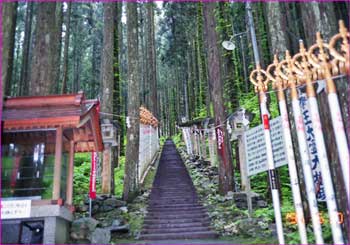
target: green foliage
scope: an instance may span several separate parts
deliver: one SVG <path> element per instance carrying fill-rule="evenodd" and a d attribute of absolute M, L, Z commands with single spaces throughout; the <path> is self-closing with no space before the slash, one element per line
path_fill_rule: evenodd
<path fill-rule="evenodd" d="M 207 110 L 205 106 L 204 105 L 200 108 L 198 116 L 199 118 L 203 118 L 209 116 L 207 114 Z"/>
<path fill-rule="evenodd" d="M 177 134 L 172 137 L 172 139 L 177 148 L 184 145 L 184 142 L 182 140 L 182 134 L 180 133 Z"/>
<path fill-rule="evenodd" d="M 115 195 L 119 197 L 122 197 L 123 191 L 124 176 L 125 162 L 125 156 L 120 156 L 119 161 L 119 165 L 114 171 L 114 175 L 115 191 Z"/>
<path fill-rule="evenodd" d="M 74 169 L 73 188 L 73 203 L 76 205 L 82 205 L 89 191 L 90 174 L 91 166 L 91 154 L 87 153 L 77 153 L 79 154 L 75 154 L 74 165 L 75 165 Z"/>
<path fill-rule="evenodd" d="M 159 140 L 160 143 L 160 147 L 163 146 L 167 138 L 166 136 L 161 136 Z"/>

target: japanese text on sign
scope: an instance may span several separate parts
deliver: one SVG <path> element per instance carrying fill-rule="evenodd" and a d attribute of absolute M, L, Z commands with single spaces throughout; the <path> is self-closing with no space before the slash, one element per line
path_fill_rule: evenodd
<path fill-rule="evenodd" d="M 11 200 L 7 201 L 3 200 L 1 202 L 1 219 L 11 219 L 22 218 L 26 218 L 30 217 L 31 207 L 31 200 Z"/>
<path fill-rule="evenodd" d="M 248 173 L 248 177 L 268 170 L 267 163 L 266 149 L 266 145 L 264 135 L 264 126 L 260 125 L 249 130 L 245 132 L 244 142 L 246 149 L 246 161 Z M 275 167 L 279 167 L 287 164 L 288 163 L 284 141 L 282 123 L 281 116 L 271 120 L 270 123 L 270 129 L 272 145 L 273 155 Z"/>
<path fill-rule="evenodd" d="M 322 182 L 321 170 L 317 151 L 314 133 L 312 125 L 311 117 L 308 109 L 307 102 L 307 96 L 305 93 L 301 93 L 299 99 L 299 101 L 303 117 L 303 122 L 305 126 L 305 132 L 307 139 L 307 141 L 311 163 L 312 170 L 314 182 L 315 183 L 316 195 L 318 201 L 326 201 L 324 186 Z"/>

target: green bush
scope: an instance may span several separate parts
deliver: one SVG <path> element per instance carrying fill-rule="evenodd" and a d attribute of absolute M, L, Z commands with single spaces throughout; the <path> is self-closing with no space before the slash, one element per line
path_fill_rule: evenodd
<path fill-rule="evenodd" d="M 74 165 L 75 165 L 74 169 L 73 188 L 73 201 L 74 205 L 82 205 L 86 197 L 89 192 L 90 177 L 91 165 L 91 153 L 77 153 L 79 154 L 75 154 Z"/>
<path fill-rule="evenodd" d="M 124 178 L 125 160 L 125 156 L 121 156 L 119 159 L 119 165 L 114 171 L 114 175 L 115 191 L 115 195 L 119 197 L 122 197 L 123 189 Z"/>

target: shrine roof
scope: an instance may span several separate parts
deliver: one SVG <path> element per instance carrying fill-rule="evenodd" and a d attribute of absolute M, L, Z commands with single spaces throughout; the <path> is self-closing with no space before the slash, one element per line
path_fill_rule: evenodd
<path fill-rule="evenodd" d="M 2 116 L 2 122 L 3 126 L 2 131 L 5 133 L 19 134 L 22 132 L 49 131 L 61 127 L 67 132 L 66 137 L 68 141 L 73 140 L 77 145 L 77 151 L 93 151 L 91 150 L 101 151 L 103 147 L 100 125 L 99 124 L 99 113 L 97 109 L 99 102 L 98 100 L 86 100 L 83 93 L 56 95 L 40 96 L 33 96 L 6 98 L 4 102 L 4 106 Z"/>

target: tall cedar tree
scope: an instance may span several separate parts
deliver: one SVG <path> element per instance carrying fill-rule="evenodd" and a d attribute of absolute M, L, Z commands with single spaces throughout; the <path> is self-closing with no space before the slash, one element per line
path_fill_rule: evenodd
<path fill-rule="evenodd" d="M 139 96 L 139 78 L 138 74 L 139 68 L 138 45 L 138 33 L 137 10 L 137 3 L 129 2 L 127 4 L 127 32 L 128 54 L 128 102 L 127 106 L 128 110 L 127 135 L 126 157 L 125 164 L 124 189 L 123 190 L 123 199 L 128 200 L 132 199 L 138 187 L 137 184 L 138 180 L 137 171 L 138 158 L 139 140 L 139 107 L 140 103 Z"/>
<path fill-rule="evenodd" d="M 56 8 L 56 3 L 52 2 L 48 3 L 41 2 L 37 4 L 37 21 L 35 29 L 35 41 L 33 49 L 33 55 L 31 63 L 30 83 L 29 92 L 30 95 L 46 95 L 50 94 L 55 84 L 55 74 L 54 69 L 57 69 L 57 64 L 55 64 L 55 52 L 58 50 L 54 50 L 58 47 L 57 42 L 59 41 L 56 37 L 56 22 L 55 18 Z"/>
<path fill-rule="evenodd" d="M 206 41 L 208 53 L 208 60 L 210 61 L 208 65 L 209 81 L 210 90 L 212 98 L 214 110 L 215 123 L 218 127 L 216 130 L 218 139 L 223 137 L 223 142 L 217 145 L 219 165 L 219 193 L 223 195 L 230 191 L 232 191 L 234 187 L 232 157 L 229 137 L 225 125 L 225 112 L 223 102 L 223 92 L 222 90 L 223 84 L 220 71 L 220 61 L 219 52 L 217 44 L 216 22 L 214 12 L 216 3 L 210 3 L 203 4 L 204 23 L 206 34 Z M 218 135 L 222 133 L 222 136 Z"/>
<path fill-rule="evenodd" d="M 103 46 L 101 68 L 101 77 L 102 93 L 103 95 L 101 99 L 101 110 L 106 113 L 113 113 L 113 85 L 114 81 L 113 64 L 114 37 L 115 21 L 114 21 L 116 9 L 115 4 L 117 3 L 104 3 L 104 17 Z M 103 153 L 102 181 L 102 193 L 111 193 L 111 179 L 113 171 L 114 162 L 112 158 L 112 151 L 111 146 L 105 145 L 105 149 Z"/>
<path fill-rule="evenodd" d="M 115 7 L 116 9 L 116 13 L 114 17 L 114 23 L 115 21 L 114 30 L 114 39 L 113 62 L 113 72 L 114 76 L 113 89 L 113 113 L 117 115 L 121 115 L 122 107 L 121 102 L 122 104 L 121 95 L 122 97 L 121 90 L 120 61 L 119 59 L 120 55 L 119 43 L 121 38 L 122 38 L 120 30 L 121 25 L 120 27 L 122 12 L 121 14 L 122 6 L 122 2 L 117 2 Z M 119 127 L 118 135 L 122 136 L 122 118 L 119 116 L 114 118 L 117 122 Z M 122 140 L 121 142 L 122 137 L 119 137 L 120 141 L 118 143 L 118 154 L 114 157 L 118 162 L 118 157 L 120 155 L 120 151 Z M 119 166 L 117 161 L 115 166 Z"/>
<path fill-rule="evenodd" d="M 66 19 L 66 30 L 64 44 L 63 59 L 62 83 L 61 92 L 62 94 L 66 93 L 67 89 L 68 71 L 69 58 L 68 55 L 70 36 L 71 16 L 72 2 L 68 2 L 67 4 Z"/>
<path fill-rule="evenodd" d="M 268 18 L 267 18 L 271 53 L 278 55 L 279 60 L 283 59 L 285 52 L 289 47 L 288 33 L 285 31 L 287 27 L 287 17 L 282 11 L 282 3 L 276 2 L 266 2 L 266 10 Z"/>
<path fill-rule="evenodd" d="M 17 8 L 18 2 L 14 2 L 12 3 L 2 3 L 2 28 L 3 32 L 2 55 L 2 78 L 1 76 L 2 84 L 2 99 L 6 95 L 10 95 L 10 87 L 13 64 L 14 49 L 15 35 L 16 20 L 17 12 Z"/>
<path fill-rule="evenodd" d="M 32 2 L 27 2 L 27 7 L 25 21 L 25 28 L 24 39 L 22 49 L 22 62 L 20 78 L 19 93 L 19 95 L 27 95 L 28 93 L 28 87 L 29 79 L 28 81 L 29 71 L 29 57 L 30 43 L 32 31 L 33 9 L 34 3 Z"/>
<path fill-rule="evenodd" d="M 147 54 L 148 63 L 147 61 L 148 67 L 147 69 L 148 73 L 148 80 L 150 91 L 150 108 L 149 108 L 153 115 L 157 117 L 157 93 L 156 60 L 155 38 L 154 25 L 154 9 L 153 2 L 149 2 L 146 7 L 147 9 L 147 45 L 148 45 L 147 49 L 148 55 Z"/>

